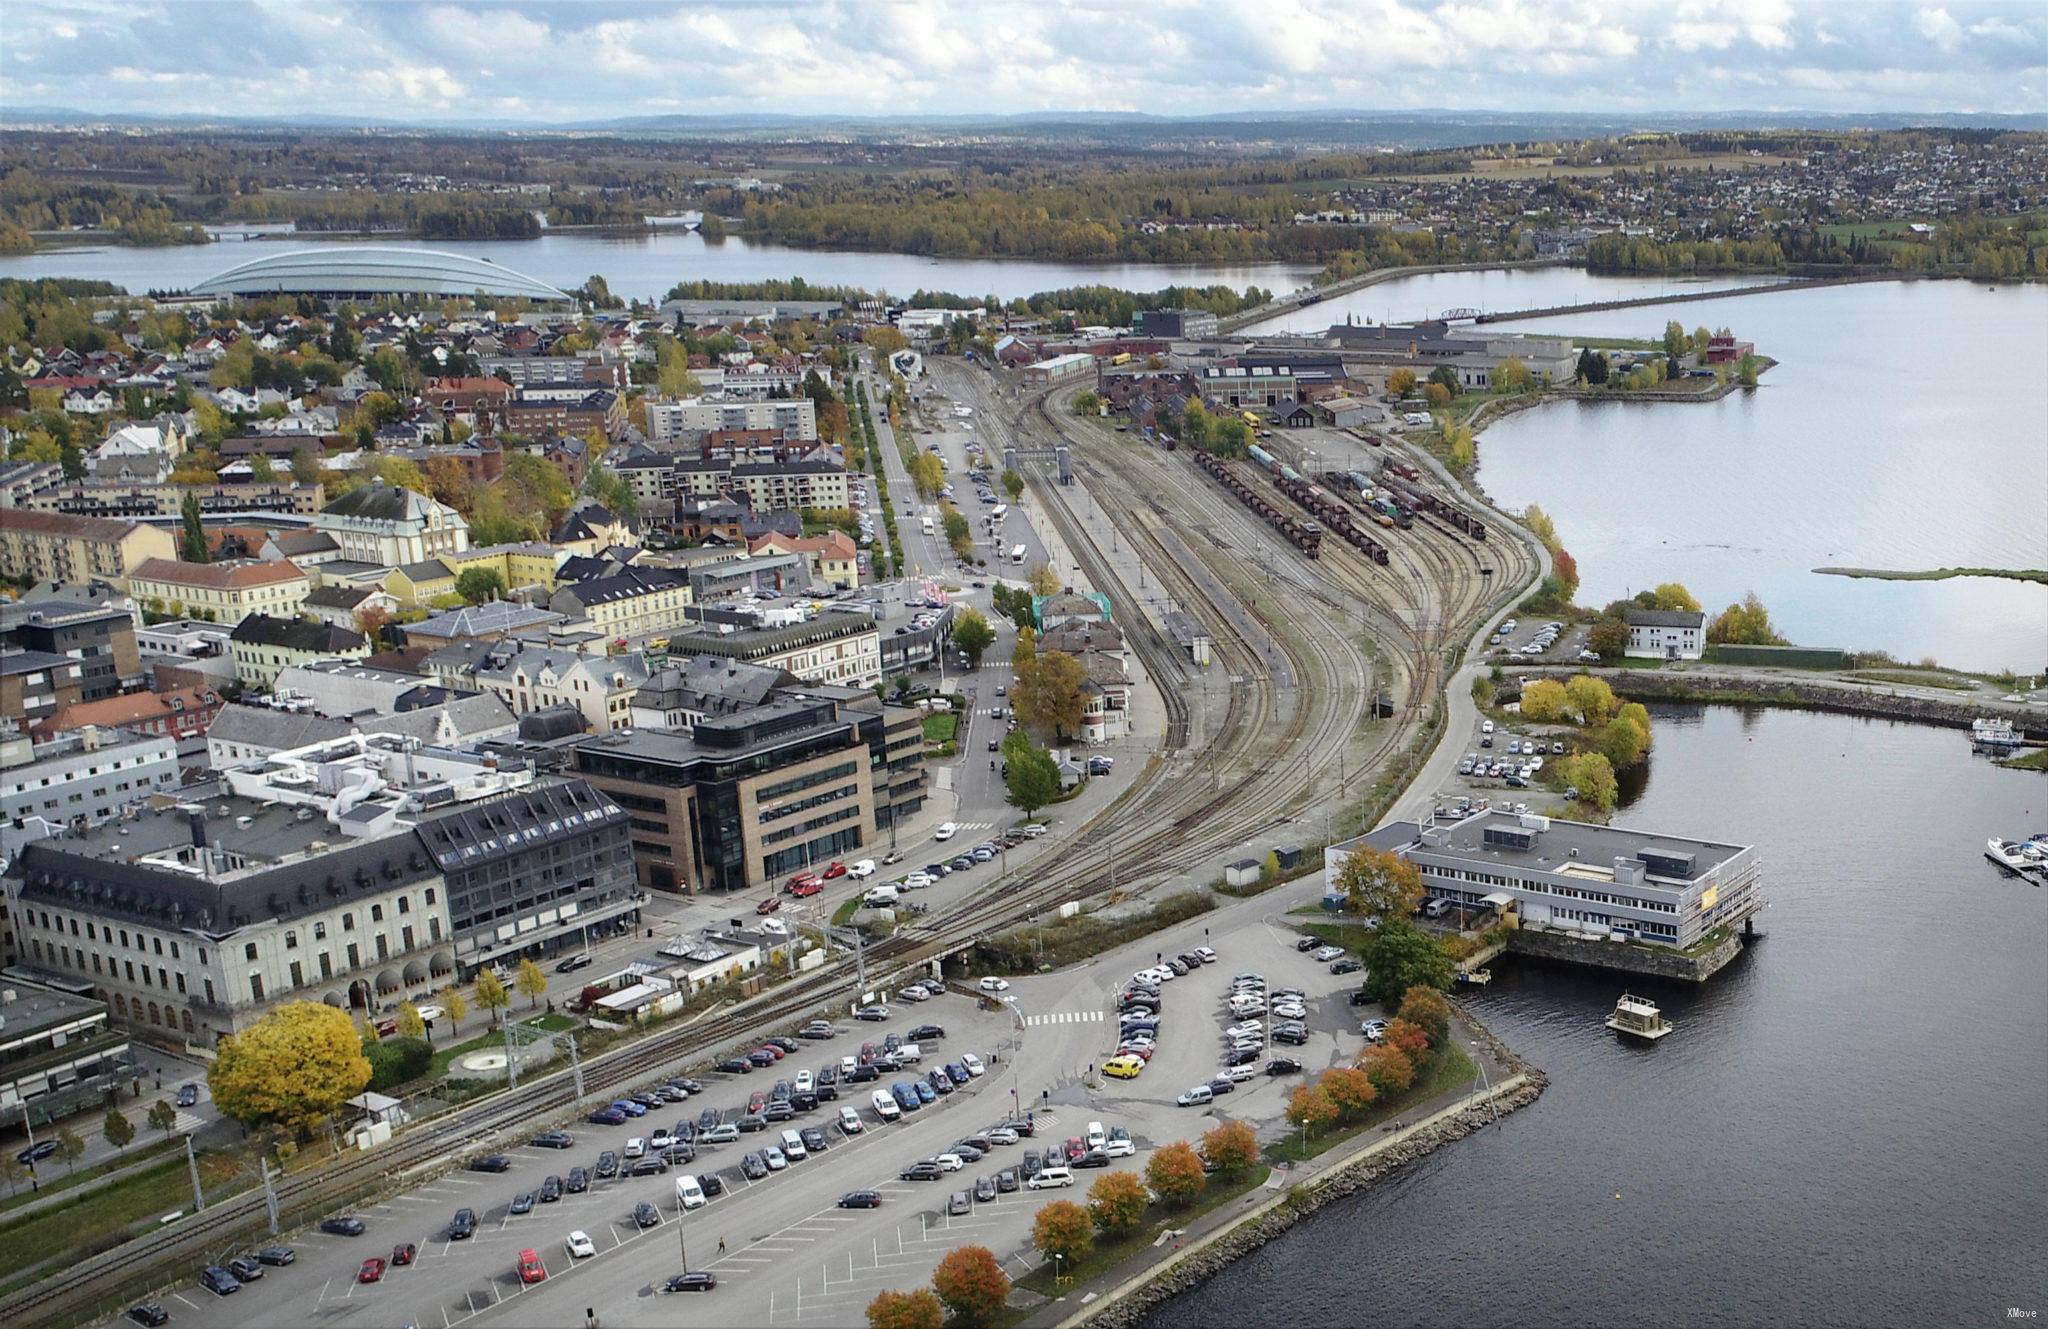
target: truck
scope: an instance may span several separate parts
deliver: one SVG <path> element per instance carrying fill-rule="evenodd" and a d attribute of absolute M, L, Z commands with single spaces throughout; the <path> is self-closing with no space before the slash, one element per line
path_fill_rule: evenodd
<path fill-rule="evenodd" d="M 1021 565 L 1025 562 L 1027 553 L 1025 545 L 1020 543 L 1011 548 L 1009 555 L 1009 561 L 1015 565 Z"/>

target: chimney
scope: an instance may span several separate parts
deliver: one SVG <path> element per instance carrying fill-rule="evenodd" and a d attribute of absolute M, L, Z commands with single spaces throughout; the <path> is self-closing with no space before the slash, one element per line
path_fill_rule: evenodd
<path fill-rule="evenodd" d="M 207 846 L 207 833 L 204 812 L 196 809 L 189 814 L 189 820 L 192 836 L 192 844 L 196 847 L 203 848 Z"/>

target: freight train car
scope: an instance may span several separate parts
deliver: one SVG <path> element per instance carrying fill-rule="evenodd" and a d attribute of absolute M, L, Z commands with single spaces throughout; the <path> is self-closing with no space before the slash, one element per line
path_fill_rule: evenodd
<path fill-rule="evenodd" d="M 1388 550 L 1359 527 L 1345 503 L 1333 494 L 1309 482 L 1284 466 L 1274 479 L 1280 491 L 1314 514 L 1325 529 L 1359 550 L 1382 567 L 1390 562 Z"/>
<path fill-rule="evenodd" d="M 1281 533 L 1283 537 L 1307 558 L 1318 560 L 1323 529 L 1315 522 L 1301 520 L 1275 506 L 1258 490 L 1252 487 L 1233 466 L 1199 450 L 1190 449 L 1190 455 L 1197 465 L 1248 508 L 1255 512 Z"/>

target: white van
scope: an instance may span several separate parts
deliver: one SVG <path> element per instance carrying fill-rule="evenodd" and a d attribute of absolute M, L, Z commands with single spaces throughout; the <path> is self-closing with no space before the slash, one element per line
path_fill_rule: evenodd
<path fill-rule="evenodd" d="M 956 834 L 958 829 L 957 824 L 949 821 L 941 824 L 933 833 L 933 839 L 937 841 L 945 841 L 951 839 Z"/>
<path fill-rule="evenodd" d="M 781 1134 L 781 1147 L 787 1159 L 792 1162 L 802 1160 L 808 1157 L 808 1152 L 798 1131 L 793 1129 L 786 1129 Z"/>
<path fill-rule="evenodd" d="M 1089 1149 L 1101 1149 L 1107 1141 L 1107 1135 L 1103 1125 L 1100 1121 L 1092 1121 L 1087 1124 L 1086 1135 L 1086 1143 Z"/>
<path fill-rule="evenodd" d="M 1027 1182 L 1027 1188 L 1032 1190 L 1069 1187 L 1073 1185 L 1074 1181 L 1071 1171 L 1065 1166 L 1048 1167 L 1033 1175 Z"/>
<path fill-rule="evenodd" d="M 853 1074 L 857 1067 L 857 1058 L 851 1054 L 842 1057 L 840 1064 L 841 1079 L 845 1079 Z"/>
<path fill-rule="evenodd" d="M 892 1094 L 884 1090 L 878 1090 L 871 1093 L 871 1102 L 876 1114 L 885 1121 L 895 1121 L 901 1116 L 901 1110 Z"/>
<path fill-rule="evenodd" d="M 898 1065 L 914 1064 L 922 1060 L 922 1054 L 920 1046 L 914 1043 L 905 1043 L 898 1046 L 895 1050 L 895 1058 Z"/>
<path fill-rule="evenodd" d="M 630 1160 L 642 1157 L 646 1152 L 646 1144 L 643 1138 L 636 1137 L 628 1140 L 624 1146 L 623 1155 L 625 1159 Z"/>
<path fill-rule="evenodd" d="M 849 866 L 846 876 L 854 880 L 860 880 L 871 876 L 876 872 L 875 862 L 863 859 Z"/>
<path fill-rule="evenodd" d="M 675 1185 L 678 1201 L 683 1210 L 687 1211 L 706 1205 L 708 1201 L 695 1175 L 686 1174 L 677 1178 Z"/>
<path fill-rule="evenodd" d="M 862 897 L 863 904 L 868 907 L 891 906 L 898 902 L 899 896 L 897 888 L 891 884 L 869 889 Z"/>
<path fill-rule="evenodd" d="M 846 1135 L 861 1134 L 864 1130 L 864 1124 L 852 1106 L 840 1107 L 838 1121 L 842 1134 Z"/>

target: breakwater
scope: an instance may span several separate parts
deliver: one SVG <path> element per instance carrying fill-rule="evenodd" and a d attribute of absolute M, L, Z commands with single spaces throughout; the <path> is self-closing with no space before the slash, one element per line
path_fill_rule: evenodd
<path fill-rule="evenodd" d="M 1571 314 L 1658 306 L 1824 287 L 1883 281 L 1897 281 L 1907 279 L 1891 273 L 1790 279 L 1767 284 L 1626 298 L 1479 314 L 1474 321 L 1483 324 Z"/>
<path fill-rule="evenodd" d="M 2048 738 L 2048 718 L 2024 707 L 1985 700 L 1955 701 L 1899 692 L 1881 684 L 1857 684 L 1842 680 L 1803 680 L 1776 674 L 1677 672 L 1630 669 L 1603 669 L 1598 672 L 1618 695 L 1638 701 L 1681 701 L 1790 708 L 1899 719 L 1966 730 L 1974 719 L 1990 715 L 2007 716 L 2028 738 Z M 1531 672 L 1561 678 L 1583 671 L 1551 669 Z"/>

